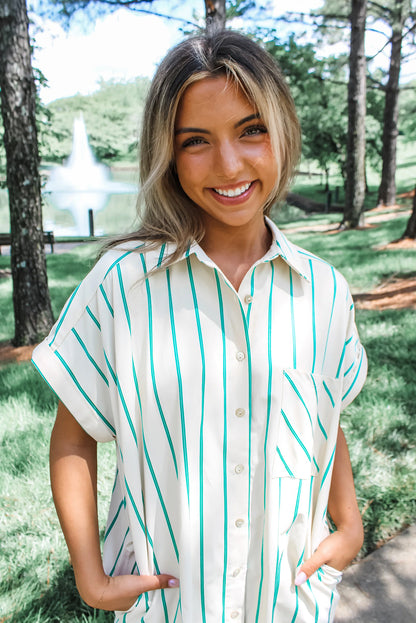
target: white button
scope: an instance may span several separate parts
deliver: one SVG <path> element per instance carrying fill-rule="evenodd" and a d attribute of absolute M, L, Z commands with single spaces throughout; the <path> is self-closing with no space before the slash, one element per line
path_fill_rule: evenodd
<path fill-rule="evenodd" d="M 234 611 L 230 613 L 232 614 L 230 615 L 232 619 L 234 619 L 238 617 L 239 616 L 239 612 L 238 611 Z"/>
<path fill-rule="evenodd" d="M 239 464 L 235 466 L 235 473 L 237 474 L 241 474 L 243 472 L 244 468 L 245 467 L 241 464 Z"/>
<path fill-rule="evenodd" d="M 233 577 L 237 577 L 240 574 L 241 570 L 240 568 L 236 568 L 233 572 L 232 575 Z"/>
<path fill-rule="evenodd" d="M 238 417 L 243 417 L 245 414 L 245 410 L 242 408 L 237 408 L 235 412 L 235 415 Z"/>
<path fill-rule="evenodd" d="M 245 358 L 245 353 L 241 351 L 238 351 L 236 354 L 236 359 L 239 361 L 243 361 Z"/>
<path fill-rule="evenodd" d="M 242 519 L 237 519 L 235 522 L 236 527 L 240 528 L 241 527 L 244 525 L 244 520 Z"/>
<path fill-rule="evenodd" d="M 249 304 L 253 301 L 253 297 L 250 295 L 246 295 L 244 298 L 244 302 L 247 304 Z"/>

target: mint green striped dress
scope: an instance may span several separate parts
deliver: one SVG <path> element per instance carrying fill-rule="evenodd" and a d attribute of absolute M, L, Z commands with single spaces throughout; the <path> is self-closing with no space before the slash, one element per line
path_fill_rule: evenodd
<path fill-rule="evenodd" d="M 107 574 L 171 574 L 180 578 L 180 588 L 141 595 L 129 612 L 116 612 L 117 623 L 328 623 L 333 619 L 341 573 L 325 565 L 300 588 L 293 585 L 297 568 L 328 534 L 327 505 L 340 411 L 356 397 L 366 378 L 366 357 L 355 327 L 353 302 L 345 279 L 329 264 L 294 245 L 268 220 L 274 238 L 268 253 L 249 270 L 237 291 L 197 243 L 171 266 L 153 271 L 171 251 L 167 246 L 148 252 L 139 242 L 126 244 L 107 252 L 72 295 L 47 339 L 34 351 L 34 363 L 56 393 L 89 434 L 99 442 L 115 441 L 117 466 L 104 543 L 104 563 Z"/>

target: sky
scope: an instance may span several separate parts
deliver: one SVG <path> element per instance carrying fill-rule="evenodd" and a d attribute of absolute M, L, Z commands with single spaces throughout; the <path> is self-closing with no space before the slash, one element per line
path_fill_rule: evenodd
<path fill-rule="evenodd" d="M 42 71 L 48 82 L 48 86 L 41 89 L 40 96 L 44 103 L 77 94 L 89 94 L 98 88 L 100 80 L 130 80 L 138 76 L 152 77 L 158 63 L 169 49 L 183 38 L 180 22 L 141 13 L 135 13 L 126 9 L 122 9 L 99 19 L 94 23 L 88 22 L 81 11 L 71 24 L 70 30 L 66 30 L 59 23 L 40 18 L 35 9 L 29 13 L 33 23 L 32 30 L 35 40 L 33 64 Z M 204 0 L 157 0 L 152 7 L 159 12 L 184 18 L 193 21 L 197 18 L 202 26 L 204 21 Z M 291 11 L 307 12 L 322 5 L 322 0 L 292 0 Z M 287 11 L 287 0 L 268 0 L 270 14 L 275 16 Z M 379 49 L 385 40 L 373 34 L 368 38 L 367 55 Z M 416 60 L 410 67 L 402 69 L 402 78 L 407 71 L 411 79 L 416 77 Z M 388 48 L 378 59 L 387 69 L 388 63 Z M 35 6 L 37 0 L 30 0 L 29 5 Z M 233 22 L 233 26 L 238 27 L 242 24 Z"/>
<path fill-rule="evenodd" d="M 100 79 L 130 80 L 138 76 L 152 77 L 158 63 L 169 49 L 183 38 L 180 22 L 140 13 L 136 14 L 126 9 L 121 9 L 100 19 L 93 25 L 88 24 L 80 18 L 72 23 L 68 32 L 59 24 L 50 20 L 42 19 L 33 11 L 29 14 L 34 23 L 33 30 L 36 45 L 34 50 L 33 65 L 42 71 L 48 82 L 48 86 L 41 89 L 41 98 L 46 104 L 59 98 L 71 96 L 78 93 L 87 94 L 97 89 Z M 154 5 L 154 9 L 166 14 L 172 14 L 194 21 L 193 12 L 196 11 L 203 24 L 204 10 L 203 0 L 185 0 L 181 2 L 174 0 L 158 0 Z M 292 7 L 295 11 L 309 10 L 320 5 L 322 0 L 295 0 L 296 7 Z M 271 0 L 270 5 L 273 12 L 284 12 L 286 3 L 281 0 Z"/>

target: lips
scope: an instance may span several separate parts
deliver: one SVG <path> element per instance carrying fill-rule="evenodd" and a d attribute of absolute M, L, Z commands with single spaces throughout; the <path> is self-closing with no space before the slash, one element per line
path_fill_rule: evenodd
<path fill-rule="evenodd" d="M 231 189 L 226 189 L 214 188 L 213 190 L 218 194 L 221 196 L 226 197 L 230 197 L 230 198 L 239 196 L 246 192 L 250 187 L 252 185 L 252 181 L 242 185 L 238 187 Z"/>

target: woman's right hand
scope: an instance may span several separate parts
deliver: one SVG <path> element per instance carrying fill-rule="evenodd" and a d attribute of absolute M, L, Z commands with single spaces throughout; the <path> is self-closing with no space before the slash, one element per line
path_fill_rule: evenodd
<path fill-rule="evenodd" d="M 94 582 L 93 586 L 84 587 L 81 582 L 77 582 L 77 587 L 82 598 L 91 607 L 104 610 L 115 611 L 127 611 L 134 605 L 140 594 L 145 592 L 163 589 L 174 588 L 179 586 L 179 581 L 171 575 L 164 574 L 158 575 L 124 575 L 111 577 L 103 574 L 102 580 Z"/>
<path fill-rule="evenodd" d="M 127 575 L 111 577 L 104 573 L 101 555 L 97 511 L 97 444 L 83 429 L 65 406 L 60 402 L 51 438 L 50 459 L 51 483 L 54 500 L 58 515 L 68 547 L 78 589 L 83 600 L 92 607 L 101 609 L 126 611 L 132 607 L 140 594 L 149 591 L 178 586 L 178 581 L 170 575 Z"/>

